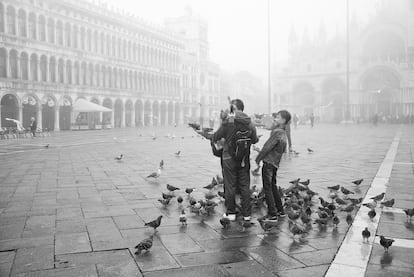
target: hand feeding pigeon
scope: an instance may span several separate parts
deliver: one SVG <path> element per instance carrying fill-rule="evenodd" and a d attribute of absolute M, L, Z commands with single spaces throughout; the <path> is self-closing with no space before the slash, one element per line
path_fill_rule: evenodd
<path fill-rule="evenodd" d="M 152 221 L 145 223 L 144 226 L 152 227 L 155 230 L 160 226 L 162 217 L 164 216 L 161 215 L 159 216 L 158 217 L 158 218 Z"/>
<path fill-rule="evenodd" d="M 385 194 L 384 192 L 380 194 L 370 198 L 371 199 L 375 201 L 376 202 L 380 201 L 384 198 Z"/>
<path fill-rule="evenodd" d="M 369 238 L 371 234 L 368 229 L 368 227 L 364 227 L 366 228 L 362 231 L 363 242 L 368 241 Z"/>
<path fill-rule="evenodd" d="M 122 160 L 124 155 L 122 154 L 121 154 L 113 159 L 116 159 L 114 160 L 121 161 Z"/>
<path fill-rule="evenodd" d="M 388 248 L 391 247 L 392 243 L 396 240 L 392 239 L 388 239 L 383 236 L 380 236 L 380 243 L 382 247 L 383 245 L 385 252 L 388 252 Z"/>
<path fill-rule="evenodd" d="M 365 179 L 359 179 L 351 182 L 356 185 L 360 185 L 363 181 Z"/>
<path fill-rule="evenodd" d="M 145 239 L 139 243 L 134 248 L 138 250 L 134 253 L 137 255 L 139 255 L 143 250 L 145 251 L 149 251 L 153 244 L 153 235 L 149 238 Z"/>

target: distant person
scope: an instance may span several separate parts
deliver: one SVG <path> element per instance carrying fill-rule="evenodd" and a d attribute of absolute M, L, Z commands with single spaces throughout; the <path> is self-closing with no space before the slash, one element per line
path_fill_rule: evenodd
<path fill-rule="evenodd" d="M 299 120 L 299 118 L 297 114 L 295 113 L 292 120 L 293 120 L 293 124 L 295 129 L 297 129 L 298 124 Z"/>
<path fill-rule="evenodd" d="M 313 113 L 311 113 L 310 118 L 309 116 L 311 128 L 315 127 L 314 126 L 315 117 Z"/>
<path fill-rule="evenodd" d="M 377 113 L 375 115 L 374 113 L 373 119 L 373 123 L 375 127 L 378 123 L 379 117 Z"/>
<path fill-rule="evenodd" d="M 37 126 L 37 122 L 35 118 L 35 117 L 31 117 L 30 128 L 30 130 L 34 138 L 36 135 Z"/>
<path fill-rule="evenodd" d="M 280 110 L 276 115 L 275 120 L 278 124 L 276 128 L 272 130 L 269 138 L 265 143 L 255 160 L 258 166 L 260 166 L 260 162 L 263 161 L 262 174 L 263 188 L 268 209 L 267 214 L 264 219 L 271 221 L 277 221 L 278 216 L 285 216 L 281 198 L 277 184 L 276 177 L 280 162 L 287 145 L 285 127 L 291 119 L 291 116 L 289 112 L 285 110 Z"/>

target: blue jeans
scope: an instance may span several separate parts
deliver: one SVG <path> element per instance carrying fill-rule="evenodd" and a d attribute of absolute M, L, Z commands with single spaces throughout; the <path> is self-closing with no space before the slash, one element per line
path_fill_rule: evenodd
<path fill-rule="evenodd" d="M 273 216 L 277 215 L 277 212 L 283 212 L 283 207 L 280 195 L 276 183 L 277 168 L 270 164 L 263 162 L 262 173 L 263 188 L 268 209 L 268 215 Z"/>

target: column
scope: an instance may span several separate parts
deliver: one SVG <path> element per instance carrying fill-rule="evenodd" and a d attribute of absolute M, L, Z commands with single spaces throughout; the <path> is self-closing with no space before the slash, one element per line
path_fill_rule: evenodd
<path fill-rule="evenodd" d="M 37 116 L 36 115 L 37 119 L 37 128 L 42 129 L 42 107 L 41 103 L 38 103 Z"/>
<path fill-rule="evenodd" d="M 173 102 L 171 116 L 172 114 L 172 123 L 173 125 L 177 124 L 178 126 L 178 122 L 175 121 L 175 102 Z"/>
<path fill-rule="evenodd" d="M 152 101 L 151 104 L 149 112 L 149 126 L 152 127 L 153 127 L 153 116 L 154 118 L 153 112 Z"/>
<path fill-rule="evenodd" d="M 41 77 L 40 64 L 40 56 L 39 56 L 36 64 L 37 72 L 37 80 L 40 81 L 41 81 L 42 75 Z"/>
<path fill-rule="evenodd" d="M 0 128 L 2 128 L 2 124 L 1 121 L 2 123 L 1 116 L 1 104 L 0 106 Z"/>
<path fill-rule="evenodd" d="M 135 120 L 135 110 L 134 108 L 131 112 L 131 127 L 136 127 Z"/>
<path fill-rule="evenodd" d="M 121 126 L 121 128 L 125 128 L 125 121 L 126 113 L 126 109 L 125 104 L 122 111 Z"/>
<path fill-rule="evenodd" d="M 56 104 L 55 109 L 55 122 L 54 131 L 60 131 L 59 124 L 59 108 L 58 104 Z"/>
<path fill-rule="evenodd" d="M 20 104 L 18 108 L 19 116 L 18 114 L 18 119 L 23 125 L 23 104 Z"/>
<path fill-rule="evenodd" d="M 114 113 L 114 107 L 111 113 L 111 124 L 112 128 L 115 128 Z"/>
<path fill-rule="evenodd" d="M 143 127 L 145 127 L 145 109 L 143 104 L 143 109 L 142 107 L 141 111 L 139 111 L 141 115 L 140 120 L 140 125 Z"/>
<path fill-rule="evenodd" d="M 21 63 L 20 58 L 20 56 L 18 56 L 17 59 L 17 79 L 22 79 L 22 76 L 20 68 L 20 61 Z"/>

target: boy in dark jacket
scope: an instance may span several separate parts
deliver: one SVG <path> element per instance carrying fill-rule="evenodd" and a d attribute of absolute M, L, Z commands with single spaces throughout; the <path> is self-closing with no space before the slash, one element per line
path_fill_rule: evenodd
<path fill-rule="evenodd" d="M 243 112 L 244 108 L 243 102 L 239 99 L 233 99 L 231 103 L 230 115 L 223 122 L 219 128 L 214 134 L 211 139 L 214 144 L 224 138 L 225 139 L 223 147 L 222 162 L 225 191 L 225 205 L 227 210 L 224 216 L 233 222 L 236 218 L 236 211 L 235 196 L 236 188 L 240 189 L 242 211 L 241 211 L 245 221 L 250 221 L 251 212 L 250 171 L 250 153 L 247 154 L 241 162 L 236 161 L 232 155 L 232 144 L 237 124 L 241 125 L 245 128 L 250 130 L 250 134 L 251 144 L 255 144 L 258 140 L 256 130 L 249 117 Z"/>
<path fill-rule="evenodd" d="M 292 117 L 289 112 L 285 110 L 281 110 L 276 115 L 277 128 L 272 130 L 269 138 L 266 142 L 256 158 L 257 165 L 259 166 L 261 161 L 263 161 L 262 174 L 263 188 L 268 209 L 268 213 L 265 219 L 271 221 L 277 221 L 277 215 L 285 216 L 279 191 L 276 185 L 276 181 L 277 171 L 279 167 L 280 161 L 286 149 L 286 144 L 287 146 L 285 127 Z"/>

